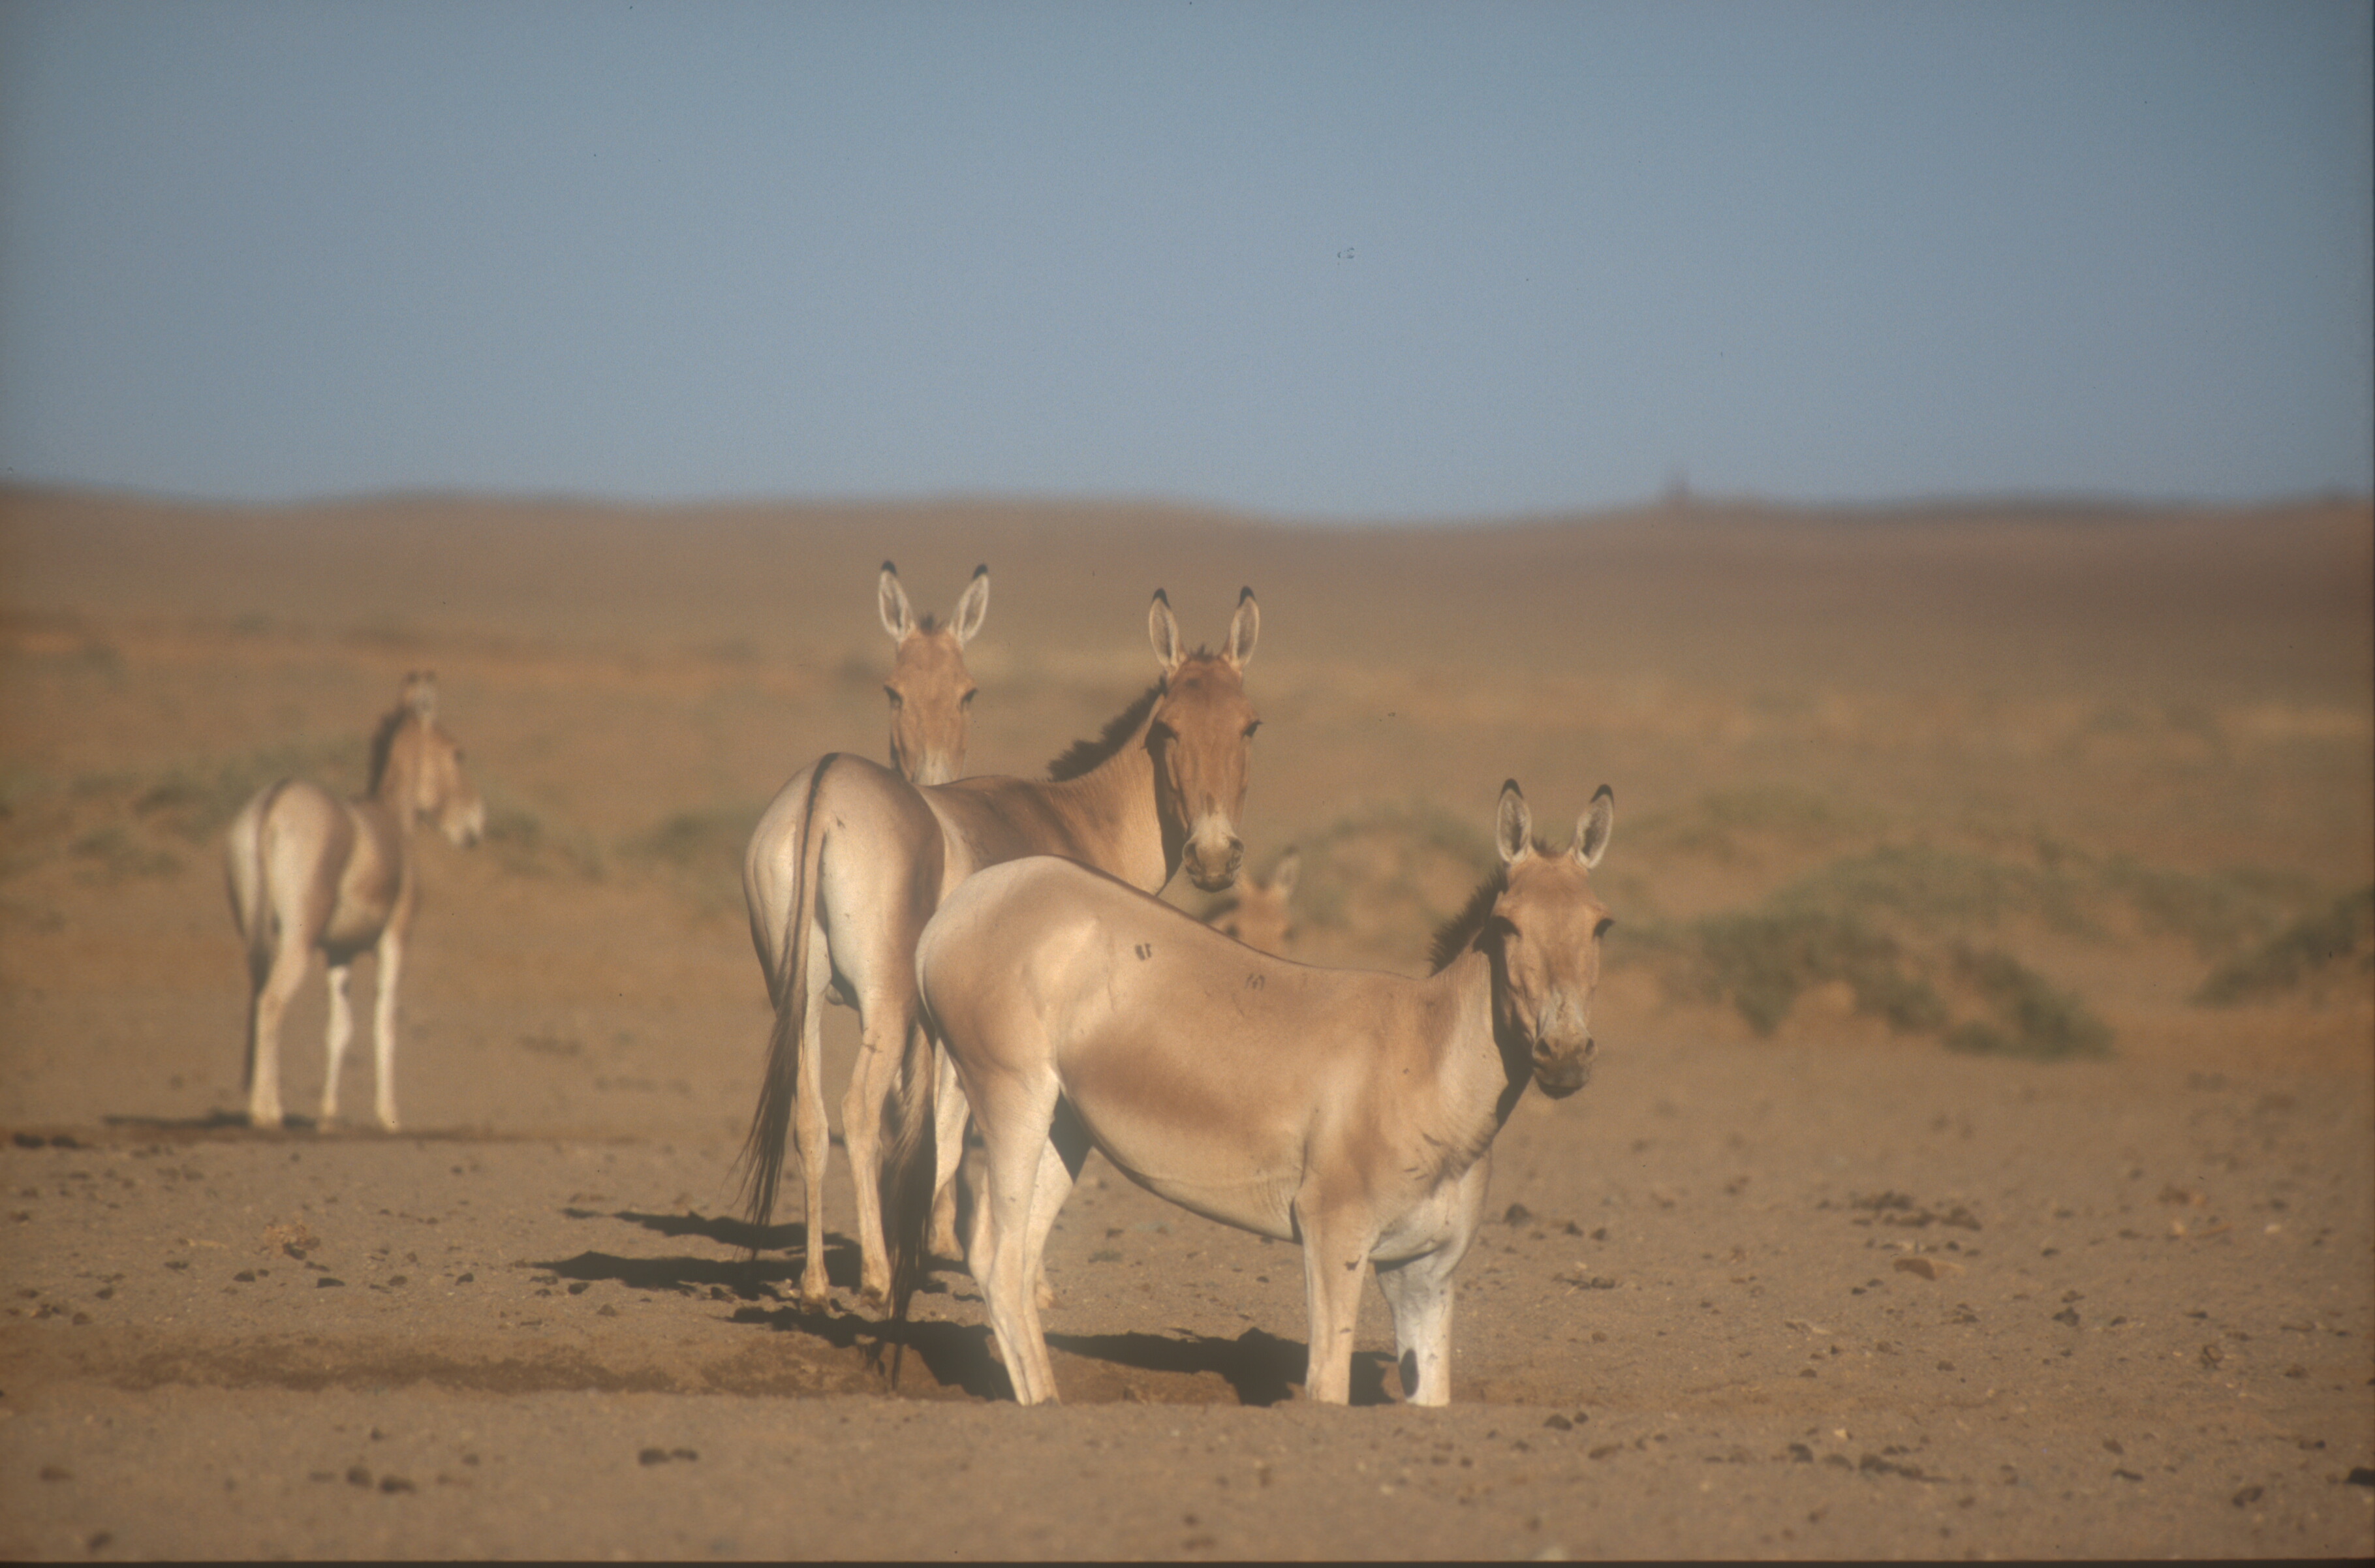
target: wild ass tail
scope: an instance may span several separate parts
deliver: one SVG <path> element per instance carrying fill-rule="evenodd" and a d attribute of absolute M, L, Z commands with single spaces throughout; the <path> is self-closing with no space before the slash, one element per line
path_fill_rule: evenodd
<path fill-rule="evenodd" d="M 824 778 L 839 754 L 826 753 L 812 769 L 801 819 L 799 848 L 789 919 L 784 935 L 774 1023 L 762 1091 L 739 1161 L 745 1173 L 745 1218 L 762 1232 L 770 1223 L 785 1156 L 788 1127 L 799 1091 L 800 1055 L 809 994 L 808 973 L 822 836 L 818 827 L 816 808 Z M 808 1246 L 822 1246 L 822 1237 L 809 1237 Z"/>

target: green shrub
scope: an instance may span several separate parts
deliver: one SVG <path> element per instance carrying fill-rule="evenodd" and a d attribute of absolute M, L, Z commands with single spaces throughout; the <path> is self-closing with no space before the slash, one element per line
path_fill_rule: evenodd
<path fill-rule="evenodd" d="M 1978 1054 L 2008 1055 L 2040 1060 L 2108 1055 L 2112 1037 L 2111 1030 L 2074 994 L 2057 988 L 2007 953 L 1993 949 L 1979 950 L 1957 949 L 1955 965 L 1958 977 L 1976 990 L 1996 1017 L 1993 1023 L 1971 1020 L 1948 1032 L 1944 1039 L 1950 1048 Z"/>
<path fill-rule="evenodd" d="M 1694 949 L 1696 973 L 1687 983 L 1707 999 L 1727 998 L 1759 1034 L 1771 1034 L 1806 988 L 1837 980 L 1852 988 L 1858 1012 L 1883 1018 L 1899 1033 L 1934 1030 L 1945 1021 L 1945 1007 L 1927 980 L 1908 971 L 1897 942 L 1852 916 L 1792 910 L 1712 915 L 1688 924 L 1685 946 Z"/>
<path fill-rule="evenodd" d="M 2224 1006 L 2286 994 L 2334 970 L 2375 971 L 2375 885 L 2344 896 L 2324 911 L 2296 922 L 2269 940 L 2215 970 L 2192 998 L 2199 1005 Z"/>

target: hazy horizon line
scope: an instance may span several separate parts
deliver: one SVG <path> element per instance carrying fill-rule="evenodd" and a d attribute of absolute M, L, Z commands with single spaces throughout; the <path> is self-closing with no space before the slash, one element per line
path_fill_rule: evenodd
<path fill-rule="evenodd" d="M 120 486 L 0 477 L 0 495 L 129 501 L 177 510 L 276 513 L 466 504 L 632 513 L 841 511 L 912 512 L 947 507 L 1013 512 L 1169 512 L 1258 525 L 1341 530 L 1530 526 L 1659 513 L 1753 513 L 1887 515 L 1977 513 L 2247 513 L 2340 507 L 2375 509 L 2375 493 L 2330 489 L 2241 499 L 2154 495 L 2133 492 L 2071 490 L 1938 492 L 1874 500 L 1789 497 L 1753 491 L 1705 490 L 1678 486 L 1631 501 L 1509 512 L 1393 516 L 1356 513 L 1263 512 L 1191 498 L 1129 493 L 1063 494 L 980 489 L 866 495 L 819 493 L 723 493 L 667 498 L 608 495 L 589 490 L 409 486 L 263 501 Z"/>

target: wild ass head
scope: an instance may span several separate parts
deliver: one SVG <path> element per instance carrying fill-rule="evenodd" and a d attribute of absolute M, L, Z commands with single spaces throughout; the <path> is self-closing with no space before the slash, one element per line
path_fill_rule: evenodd
<path fill-rule="evenodd" d="M 1504 784 L 1495 831 L 1502 864 L 1501 886 L 1476 940 L 1493 961 L 1495 1024 L 1506 1045 L 1524 1048 L 1534 1081 L 1553 1099 L 1571 1094 L 1588 1082 L 1595 1048 L 1589 1031 L 1591 1006 L 1600 973 L 1602 937 L 1613 920 L 1591 889 L 1589 873 L 1603 854 L 1613 827 L 1613 793 L 1602 784 L 1580 819 L 1567 852 L 1547 852 L 1533 843 L 1530 811 L 1514 779 Z"/>
<path fill-rule="evenodd" d="M 398 705 L 383 719 L 372 746 L 372 794 L 390 807 L 408 828 L 416 820 L 431 820 L 452 843 L 466 847 L 477 843 L 484 830 L 484 803 L 462 770 L 463 750 L 436 723 L 436 683 L 431 672 L 408 672 L 402 686 Z"/>
<path fill-rule="evenodd" d="M 1149 627 L 1153 649 L 1165 672 L 1162 692 L 1150 718 L 1146 743 L 1152 758 L 1167 858 L 1183 867 L 1196 886 L 1211 893 L 1232 886 L 1243 863 L 1244 845 L 1235 830 L 1248 784 L 1250 741 L 1260 723 L 1245 693 L 1243 674 L 1258 637 L 1259 613 L 1251 588 L 1244 588 L 1221 653 L 1185 653 L 1166 595 L 1158 589 L 1151 607 Z"/>
<path fill-rule="evenodd" d="M 916 784 L 944 784 L 961 775 L 967 745 L 970 706 L 976 690 L 961 652 L 980 628 L 987 608 L 988 580 L 986 565 L 978 566 L 947 625 L 939 624 L 929 614 L 915 619 L 892 562 L 884 561 L 879 581 L 879 604 L 882 623 L 896 643 L 892 672 L 884 688 L 891 708 L 890 745 L 893 768 Z"/>

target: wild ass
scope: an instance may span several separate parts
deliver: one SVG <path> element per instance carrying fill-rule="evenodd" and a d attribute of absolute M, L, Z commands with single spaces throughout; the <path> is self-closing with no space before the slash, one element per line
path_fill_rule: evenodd
<path fill-rule="evenodd" d="M 1069 855 L 1151 892 L 1184 867 L 1199 888 L 1220 891 L 1235 879 L 1244 851 L 1235 827 L 1246 795 L 1251 736 L 1258 725 L 1242 679 L 1258 637 L 1258 602 L 1244 589 L 1221 653 L 1184 651 L 1166 595 L 1155 593 L 1148 625 L 1162 677 L 1093 741 L 1075 744 L 1041 781 L 993 775 L 917 786 L 861 758 L 831 752 L 786 783 L 760 821 L 746 855 L 745 887 L 751 933 L 776 1012 L 763 1086 L 743 1153 L 749 1220 L 762 1228 L 770 1221 L 791 1119 L 805 1185 L 806 1255 L 798 1289 L 811 1303 L 825 1301 L 823 1181 L 830 1140 L 821 1088 L 821 1003 L 828 995 L 859 1011 L 860 1051 L 843 1101 L 843 1130 L 856 1186 L 862 1290 L 878 1300 L 895 1294 L 882 1215 L 891 1210 L 911 1273 L 895 1282 L 902 1299 L 919 1273 L 933 1191 L 955 1171 L 965 1112 L 958 1097 L 931 1094 L 929 1042 L 920 1030 L 914 961 L 916 940 L 948 892 L 978 868 L 1034 853 Z M 881 1157 L 882 1129 L 896 1125 L 912 1142 L 924 1137 L 902 1107 L 939 1101 L 941 1125 L 932 1184 L 909 1174 L 908 1143 Z"/>
<path fill-rule="evenodd" d="M 1300 849 L 1290 845 L 1275 864 L 1265 880 L 1243 876 L 1235 896 L 1207 916 L 1207 923 L 1220 932 L 1263 951 L 1282 957 L 1294 934 L 1294 922 L 1288 907 L 1299 875 Z"/>
<path fill-rule="evenodd" d="M 956 890 L 925 930 L 916 953 L 920 991 L 987 1145 L 988 1200 L 971 1249 L 1004 1362 L 1024 1405 L 1057 1398 L 1032 1281 L 1057 1212 L 1092 1144 L 1138 1184 L 1201 1215 L 1304 1247 L 1310 1340 L 1306 1388 L 1314 1400 L 1345 1403 L 1363 1269 L 1371 1265 L 1394 1319 L 1399 1362 L 1411 1402 L 1436 1406 L 1449 1400 L 1453 1275 L 1483 1217 L 1491 1146 L 1530 1079 L 1556 1098 L 1585 1085 L 1594 1052 L 1589 1020 L 1609 917 L 1587 875 L 1609 842 L 1613 797 L 1599 790 L 1564 854 L 1533 843 L 1528 808 L 1513 780 L 1501 794 L 1495 831 L 1503 867 L 1436 937 L 1431 979 L 1297 965 L 1235 944 L 1160 902 L 1068 861 L 1035 857 L 985 870 Z"/>
<path fill-rule="evenodd" d="M 912 613 L 894 565 L 886 560 L 877 584 L 881 622 L 896 644 L 892 672 L 884 688 L 891 708 L 890 753 L 893 769 L 915 784 L 937 785 L 960 775 L 966 751 L 970 708 L 976 690 L 963 659 L 963 649 L 979 630 L 986 613 L 989 584 L 987 565 L 978 566 L 945 627 L 928 613 L 918 620 Z"/>
<path fill-rule="evenodd" d="M 315 948 L 326 958 L 329 1009 L 320 1125 L 335 1122 L 341 1060 L 353 1032 L 349 987 L 352 961 L 366 949 L 376 952 L 375 1111 L 382 1128 L 397 1128 L 392 1071 L 396 1042 L 397 984 L 418 897 L 414 842 L 415 822 L 431 819 L 455 845 L 473 845 L 484 831 L 484 805 L 461 769 L 463 752 L 436 722 L 434 676 L 417 671 L 406 676 L 397 706 L 382 719 L 372 743 L 368 793 L 346 801 L 307 780 L 281 780 L 245 804 L 227 831 L 226 869 L 233 915 L 246 946 L 251 992 L 245 1077 L 251 1126 L 276 1128 L 283 1122 L 278 1069 L 279 1032 L 285 1010 L 302 983 Z"/>

